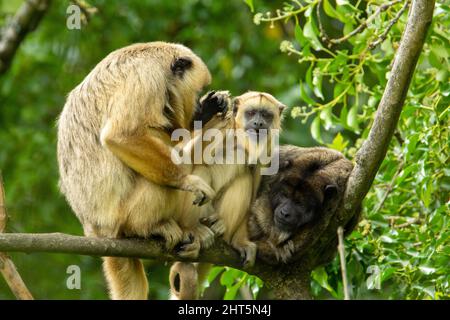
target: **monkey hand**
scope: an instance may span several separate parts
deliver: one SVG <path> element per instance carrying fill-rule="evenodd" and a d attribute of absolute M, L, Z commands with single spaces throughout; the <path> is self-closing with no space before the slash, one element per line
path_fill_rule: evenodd
<path fill-rule="evenodd" d="M 230 95 L 228 91 L 209 91 L 205 96 L 201 98 L 200 103 L 200 109 L 201 113 L 197 116 L 195 120 L 201 120 L 204 125 L 216 115 L 224 116 L 227 112 L 229 105 Z"/>
<path fill-rule="evenodd" d="M 220 236 L 224 234 L 226 230 L 225 225 L 222 219 L 216 214 L 212 214 L 208 216 L 201 219 L 200 220 L 201 223 L 207 226 L 213 231 L 215 235 Z"/>
<path fill-rule="evenodd" d="M 202 206 L 203 205 L 215 197 L 215 191 L 201 178 L 195 175 L 187 175 L 184 179 L 181 188 L 182 190 L 189 191 L 194 193 L 195 198 L 193 202 L 194 205 Z"/>
<path fill-rule="evenodd" d="M 289 262 L 289 261 L 292 257 L 295 251 L 295 246 L 293 241 L 291 240 L 290 240 L 286 242 L 281 246 L 275 249 L 275 253 L 277 260 L 282 262 L 285 263 Z"/>
<path fill-rule="evenodd" d="M 240 254 L 242 261 L 243 267 L 246 268 L 252 267 L 254 266 L 257 254 L 257 248 L 256 244 L 252 242 L 248 242 L 245 246 L 240 246 L 242 247 L 237 248 Z"/>

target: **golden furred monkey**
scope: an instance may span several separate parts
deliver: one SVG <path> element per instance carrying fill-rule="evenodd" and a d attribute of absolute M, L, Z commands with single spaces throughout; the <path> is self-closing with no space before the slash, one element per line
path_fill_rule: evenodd
<path fill-rule="evenodd" d="M 211 81 L 211 76 L 205 63 L 187 47 L 177 44 L 161 42 L 152 42 L 131 45 L 113 52 L 103 59 L 69 95 L 58 121 L 58 137 L 57 152 L 60 175 L 60 188 L 82 224 L 86 236 L 119 238 L 124 237 L 147 237 L 151 235 L 163 236 L 167 248 L 172 249 L 177 244 L 186 240 L 187 235 L 178 224 L 186 192 L 192 194 L 192 202 L 196 205 L 201 205 L 214 197 L 215 193 L 208 183 L 192 173 L 192 166 L 187 164 L 175 165 L 170 158 L 174 144 L 171 140 L 171 133 L 178 128 L 190 129 L 199 94 Z M 110 257 L 104 257 L 104 270 L 112 299 L 147 299 L 148 286 L 143 266 L 139 259 Z"/>

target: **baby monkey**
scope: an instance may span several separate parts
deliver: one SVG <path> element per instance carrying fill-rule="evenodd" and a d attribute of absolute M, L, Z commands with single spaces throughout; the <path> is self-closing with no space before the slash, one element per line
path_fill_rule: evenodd
<path fill-rule="evenodd" d="M 271 161 L 278 145 L 278 132 L 281 127 L 282 113 L 286 106 L 268 93 L 258 92 L 248 92 L 232 99 L 227 91 L 213 93 L 221 103 L 221 112 L 213 116 L 203 128 L 202 142 L 198 142 L 204 147 L 203 162 L 194 165 L 193 174 L 198 176 L 211 186 L 217 195 L 211 202 L 201 207 L 192 206 L 192 195 L 186 193 L 185 209 L 182 213 L 180 225 L 184 230 L 192 229 L 193 239 L 192 243 L 185 244 L 181 249 L 185 252 L 191 250 L 197 253 L 202 248 L 208 247 L 212 242 L 209 237 L 197 231 L 199 218 L 210 227 L 217 234 L 223 235 L 224 240 L 239 252 L 245 266 L 252 266 L 256 258 L 256 244 L 249 239 L 247 226 L 250 206 L 255 196 L 259 186 L 262 170 L 270 169 L 272 165 Z M 177 263 L 172 267 L 170 276 L 173 292 L 179 292 L 175 289 L 181 285 L 197 287 L 197 280 L 183 282 L 189 274 L 195 274 L 191 265 L 183 263 Z M 204 160 L 209 155 L 215 160 L 212 164 Z"/>

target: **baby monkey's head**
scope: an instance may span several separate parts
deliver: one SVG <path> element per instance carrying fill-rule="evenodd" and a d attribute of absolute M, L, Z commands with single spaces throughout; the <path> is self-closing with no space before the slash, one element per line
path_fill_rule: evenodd
<path fill-rule="evenodd" d="M 268 93 L 251 91 L 234 98 L 233 103 L 233 111 L 235 122 L 235 129 L 242 129 L 251 134 L 259 134 L 261 130 L 280 129 L 283 109 L 285 109 L 285 105 Z"/>

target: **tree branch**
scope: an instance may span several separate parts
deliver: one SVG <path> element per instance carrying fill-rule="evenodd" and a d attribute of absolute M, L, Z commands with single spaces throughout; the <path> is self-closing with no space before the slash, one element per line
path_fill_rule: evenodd
<path fill-rule="evenodd" d="M 370 16 L 364 21 L 356 28 L 352 31 L 346 35 L 340 38 L 336 39 L 328 39 L 329 43 L 336 44 L 341 43 L 347 40 L 357 34 L 363 31 L 368 27 L 368 26 L 376 17 L 389 8 L 403 1 L 404 0 L 396 0 L 389 2 L 381 5 L 381 6 L 377 8 L 376 12 Z"/>
<path fill-rule="evenodd" d="M 103 256 L 132 257 L 146 259 L 155 259 L 170 262 L 178 261 L 187 262 L 205 262 L 212 263 L 216 265 L 224 265 L 237 268 L 256 274 L 261 273 L 258 267 L 243 269 L 240 256 L 228 245 L 222 239 L 216 239 L 215 244 L 210 248 L 201 252 L 201 255 L 195 260 L 179 257 L 175 252 L 169 252 L 164 249 L 164 243 L 158 240 L 152 239 L 115 239 L 77 236 L 60 233 L 27 234 L 17 233 L 4 233 L 0 235 L 0 251 L 9 252 L 22 252 L 29 253 L 42 252 L 76 254 L 103 257 Z"/>
<path fill-rule="evenodd" d="M 0 75 L 6 72 L 9 67 L 18 48 L 28 33 L 33 32 L 49 8 L 51 0 L 26 0 L 12 19 L 10 23 L 6 26 L 2 33 L 0 43 Z"/>
<path fill-rule="evenodd" d="M 347 222 L 360 206 L 362 201 L 370 188 L 387 151 L 398 121 L 412 77 L 426 37 L 428 28 L 431 23 L 435 0 L 413 0 L 407 24 L 402 36 L 387 85 L 377 110 L 374 122 L 368 137 L 356 155 L 356 164 L 348 181 L 341 218 Z"/>

